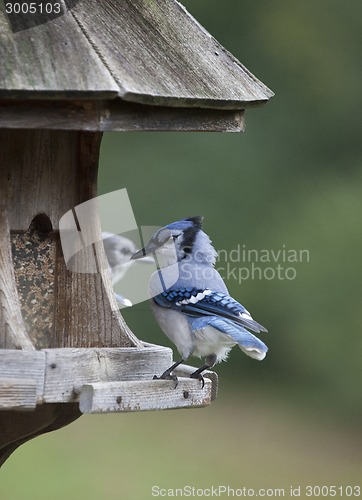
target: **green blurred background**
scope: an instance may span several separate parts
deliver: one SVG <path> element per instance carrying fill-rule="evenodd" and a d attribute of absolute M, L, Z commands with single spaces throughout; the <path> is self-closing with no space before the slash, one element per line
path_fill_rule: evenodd
<path fill-rule="evenodd" d="M 200 488 L 222 485 L 238 488 L 284 488 L 288 499 L 290 485 L 356 485 L 362 483 L 361 417 L 362 413 L 362 341 L 360 256 L 361 252 L 362 177 L 361 162 L 362 3 L 358 0 L 307 0 L 300 2 L 281 0 L 197 0 L 183 0 L 189 11 L 227 48 L 277 94 L 266 106 L 246 111 L 246 134 L 113 133 L 104 135 L 99 183 L 101 194 L 126 187 L 139 225 L 163 225 L 187 216 L 201 214 L 205 216 L 204 228 L 217 248 L 230 251 L 240 245 L 259 250 L 308 249 L 310 260 L 286 265 L 296 269 L 296 279 L 227 280 L 231 295 L 240 300 L 271 333 L 263 336 L 271 351 L 261 364 L 234 349 L 227 363 L 215 367 L 220 377 L 219 398 L 207 409 L 84 417 L 63 430 L 38 438 L 19 449 L 6 463 L 1 471 L 0 500 L 85 498 L 150 499 L 152 486 L 174 488 L 189 485 Z M 140 339 L 168 346 L 172 345 L 157 327 L 145 302 L 125 312 L 126 320 Z"/>

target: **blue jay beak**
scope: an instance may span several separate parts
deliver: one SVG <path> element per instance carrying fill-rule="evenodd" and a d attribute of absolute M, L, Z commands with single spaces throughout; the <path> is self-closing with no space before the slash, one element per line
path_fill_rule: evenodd
<path fill-rule="evenodd" d="M 157 232 L 151 239 L 146 246 L 135 253 L 131 258 L 131 260 L 142 259 L 151 254 L 155 254 L 157 250 L 164 246 L 171 238 L 171 231 L 167 229 L 163 228 Z"/>
<path fill-rule="evenodd" d="M 145 247 L 139 250 L 133 255 L 132 255 L 130 259 L 132 260 L 143 259 L 144 262 L 154 263 L 154 259 L 151 257 L 147 257 L 147 256 L 156 252 L 156 250 L 162 245 L 158 245 L 153 241 L 151 240 Z"/>
<path fill-rule="evenodd" d="M 140 264 L 141 263 L 150 264 L 155 264 L 155 260 L 154 260 L 153 256 L 147 256 L 135 257 L 139 252 L 139 251 L 131 257 L 130 260 L 135 260 L 139 259 Z M 141 251 L 143 250 L 142 248 Z"/>

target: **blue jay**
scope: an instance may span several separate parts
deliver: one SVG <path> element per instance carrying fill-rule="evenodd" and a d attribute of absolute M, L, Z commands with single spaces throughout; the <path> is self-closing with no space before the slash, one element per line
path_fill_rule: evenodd
<path fill-rule="evenodd" d="M 132 255 L 137 251 L 137 247 L 133 241 L 124 236 L 107 232 L 102 232 L 102 238 L 106 256 L 109 266 L 109 270 L 112 283 L 114 285 L 123 278 L 128 270 L 136 261 L 131 260 Z M 132 306 L 132 302 L 128 299 L 121 295 L 116 293 L 115 295 L 117 300 L 120 304 L 128 307 Z M 147 257 L 139 262 L 151 263 L 155 264 L 152 257 Z"/>
<path fill-rule="evenodd" d="M 255 321 L 247 310 L 229 295 L 225 284 L 219 273 L 214 267 L 217 255 L 209 237 L 202 230 L 203 216 L 195 216 L 172 223 L 158 230 L 145 247 L 134 254 L 131 259 L 141 259 L 150 254 L 154 255 L 159 269 L 152 274 L 150 281 L 151 307 L 160 327 L 167 336 L 176 346 L 181 356 L 180 360 L 175 363 L 160 376 L 155 378 L 175 380 L 177 385 L 177 377 L 171 373 L 181 363 L 192 355 L 204 359 L 206 363 L 189 376 L 201 380 L 204 386 L 203 371 L 226 359 L 231 348 L 237 344 L 246 355 L 258 360 L 264 360 L 268 347 L 248 330 L 258 333 L 267 331 L 264 327 Z"/>

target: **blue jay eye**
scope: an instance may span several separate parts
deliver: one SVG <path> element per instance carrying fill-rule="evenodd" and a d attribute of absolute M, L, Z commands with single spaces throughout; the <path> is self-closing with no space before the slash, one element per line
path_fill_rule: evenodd
<path fill-rule="evenodd" d="M 173 240 L 175 240 L 181 235 L 172 235 Z"/>

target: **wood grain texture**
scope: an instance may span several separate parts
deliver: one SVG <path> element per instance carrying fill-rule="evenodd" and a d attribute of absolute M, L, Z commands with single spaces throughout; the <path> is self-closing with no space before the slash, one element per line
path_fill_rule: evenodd
<path fill-rule="evenodd" d="M 74 391 L 75 385 L 81 386 L 87 383 L 138 380 L 151 380 L 156 373 L 163 373 L 172 363 L 172 353 L 171 349 L 158 346 L 152 346 L 144 348 L 83 349 L 56 349 L 46 350 L 46 371 L 44 393 L 44 402 L 71 402 L 77 400 L 77 395 Z M 157 401 L 153 401 L 156 407 Z"/>
<path fill-rule="evenodd" d="M 71 12 L 82 30 L 107 67 L 118 84 L 120 89 L 119 95 L 126 100 L 154 105 L 185 107 L 194 106 L 199 107 L 241 109 L 249 105 L 267 101 L 274 94 L 228 52 L 175 0 L 85 0 L 81 0 Z"/>
<path fill-rule="evenodd" d="M 21 306 L 27 321 L 26 327 L 30 338 L 36 342 L 38 348 L 53 347 L 112 347 L 141 345 L 125 323 L 116 306 L 111 284 L 107 276 L 93 269 L 95 257 L 101 269 L 106 268 L 103 245 L 92 247 L 77 257 L 91 272 L 73 272 L 66 268 L 59 241 L 58 229 L 61 216 L 76 206 L 96 196 L 98 158 L 101 134 L 71 131 L 17 130 L 1 130 L 0 135 L 0 194 L 8 207 L 9 223 L 13 233 L 23 234 L 27 232 L 33 218 L 40 213 L 47 214 L 53 229 L 49 234 L 42 237 L 44 249 L 37 243 L 40 237 L 27 236 L 21 246 L 14 245 L 14 259 L 17 263 L 18 281 L 27 285 L 19 288 Z M 101 232 L 96 214 L 90 214 L 90 224 L 82 229 L 88 241 L 101 241 Z M 16 254 L 24 255 L 25 247 L 27 258 L 34 271 L 26 279 Z M 45 257 L 44 250 L 54 244 L 56 248 L 48 258 L 54 262 L 41 265 Z M 30 291 L 32 296 L 41 309 L 32 308 L 28 301 Z M 48 297 L 53 296 L 52 306 L 47 307 L 45 299 L 48 291 Z M 13 272 L 10 258 L 4 272 Z M 2 246 L 2 252 L 6 252 L 6 246 Z"/>
<path fill-rule="evenodd" d="M 0 102 L 0 128 L 9 129 L 37 129 L 70 130 L 97 131 L 101 130 L 100 125 L 100 110 L 98 101 L 82 100 L 50 100 L 44 99 L 40 100 L 2 99 Z"/>
<path fill-rule="evenodd" d="M 44 394 L 45 370 L 46 366 L 46 355 L 44 351 L 31 351 L 31 352 L 22 350 L 0 349 L 0 369 L 1 377 L 15 379 L 30 379 L 36 381 L 36 393 L 37 401 L 40 405 L 43 402 Z"/>
<path fill-rule="evenodd" d="M 16 349 L 35 350 L 30 338 L 26 332 L 25 327 L 21 313 L 21 308 L 18 294 L 15 282 L 15 278 L 11 252 L 10 233 L 8 222 L 8 213 L 4 198 L 2 196 L 1 184 L 0 187 L 0 349 Z"/>
<path fill-rule="evenodd" d="M 267 101 L 274 94 L 228 52 L 175 0 L 81 0 L 72 9 L 63 15 L 31 29 L 14 32 L 4 12 L 0 10 L 0 98 L 33 99 L 45 98 L 58 99 L 104 99 L 119 96 L 128 101 L 165 106 L 225 109 L 242 109 L 250 105 Z"/>
<path fill-rule="evenodd" d="M 211 401 L 216 400 L 218 391 L 218 376 L 216 372 L 208 370 L 205 370 L 202 374 L 205 379 L 209 379 L 212 383 L 211 392 Z M 184 364 L 180 364 L 173 372 L 177 377 L 188 377 L 197 369 L 192 366 Z"/>
<path fill-rule="evenodd" d="M 116 96 L 119 90 L 118 86 L 90 44 L 69 12 L 64 15 L 45 24 L 14 33 L 4 13 L 0 9 L 0 98 L 39 98 L 50 97 L 56 99 L 81 96 L 83 98 L 92 97 L 93 99 Z"/>
<path fill-rule="evenodd" d="M 106 131 L 173 131 L 218 132 L 243 132 L 245 127 L 243 110 L 238 111 L 228 110 L 193 108 L 182 108 L 144 105 L 125 101 L 118 99 L 103 101 L 52 101 L 46 100 L 30 101 L 0 101 L 0 127 L 12 129 L 35 129 Z"/>
<path fill-rule="evenodd" d="M 105 102 L 101 114 L 100 127 L 102 131 L 173 131 L 180 132 L 184 131 L 193 132 L 243 132 L 245 127 L 243 110 L 237 111 L 213 109 L 191 108 L 182 108 L 159 106 L 158 107 L 122 101 L 121 99 L 115 99 L 117 100 Z"/>
<path fill-rule="evenodd" d="M 201 407 L 209 405 L 211 401 L 211 388 L 212 382 L 209 380 L 205 380 L 205 384 L 202 389 L 200 381 L 187 378 L 180 378 L 176 389 L 174 381 L 159 380 L 139 381 L 96 383 L 88 384 L 83 386 L 80 392 L 79 401 L 80 411 L 83 413 L 107 413 L 141 411 L 152 410 L 156 409 L 160 410 L 180 408 Z"/>
<path fill-rule="evenodd" d="M 35 409 L 37 402 L 37 384 L 36 380 L 27 378 L 6 378 L 0 377 L 0 410 L 30 410 Z"/>
<path fill-rule="evenodd" d="M 21 350 L 0 350 L 1 381 L 6 379 L 5 386 L 10 379 L 14 385 L 20 386 L 15 390 L 21 402 L 20 385 L 24 386 L 23 400 L 27 400 L 31 385 L 35 387 L 34 401 L 39 405 L 53 403 L 73 403 L 79 401 L 79 395 L 85 385 L 91 385 L 101 383 L 112 390 L 112 383 L 135 382 L 141 382 L 137 387 L 145 387 L 142 391 L 142 399 L 147 398 L 147 408 L 140 407 L 139 409 L 151 409 L 152 398 L 145 395 L 147 386 L 150 390 L 150 395 L 153 395 L 153 409 L 163 409 L 163 402 L 162 390 L 159 394 L 157 382 L 167 391 L 170 387 L 159 380 L 153 381 L 153 377 L 165 371 L 173 362 L 171 349 L 164 347 L 145 343 L 143 348 L 109 348 L 79 349 L 73 348 L 47 349 L 29 352 Z M 205 380 L 211 383 L 207 386 L 207 398 L 213 401 L 217 388 L 217 377 L 214 372 L 205 371 Z M 187 390 L 185 380 L 196 368 L 186 365 L 180 365 L 174 373 L 184 381 L 182 387 Z M 201 389 L 201 381 L 189 379 L 189 387 L 192 391 Z M 2 393 L 0 384 L 0 398 L 4 395 L 2 409 L 6 408 L 6 403 L 11 404 L 9 397 Z M 184 397 L 189 401 L 182 401 L 182 407 L 193 406 L 194 402 L 192 398 Z M 175 407 L 179 407 L 180 403 L 176 397 Z M 175 388 L 175 382 L 171 380 L 171 387 Z M 123 386 L 128 392 L 130 385 Z M 205 396 L 205 392 L 198 392 L 199 395 Z M 168 405 L 170 408 L 172 403 L 170 398 Z M 123 411 L 119 407 L 116 411 Z M 165 396 L 167 400 L 171 396 Z"/>
<path fill-rule="evenodd" d="M 32 130 L 19 130 L 15 131 L 4 129 L 0 131 L 0 188 L 7 200 L 9 216 L 9 224 L 12 231 L 27 231 L 34 217 L 40 213 L 44 213 L 49 217 L 54 231 L 58 229 L 58 221 L 62 215 L 80 202 L 85 200 L 80 198 L 78 177 L 79 134 L 75 132 Z M 95 188 L 91 188 L 91 182 L 86 177 L 83 182 L 88 186 L 89 198 L 93 196 Z M 88 167 L 90 174 L 92 168 Z"/>
<path fill-rule="evenodd" d="M 66 268 L 59 242 L 59 220 L 63 214 L 78 205 L 96 196 L 98 160 L 101 134 L 91 132 L 39 130 L 20 130 L 0 129 L 0 197 L 1 203 L 0 232 L 0 298 L 2 307 L 0 314 L 0 337 L 4 339 L 4 347 L 20 347 L 12 338 L 19 330 L 23 337 L 29 336 L 40 347 L 141 346 L 115 307 L 111 284 L 108 275 L 102 277 L 100 273 L 75 273 Z M 0 412 L 0 464 L 20 445 L 38 435 L 64 426 L 80 416 L 78 405 L 66 405 L 48 404 L 39 406 L 24 419 L 21 411 Z M 85 266 L 92 267 L 92 260 L 96 259 L 100 267 L 105 261 L 103 245 L 86 254 Z M 20 238 L 13 245 L 19 284 L 27 282 L 17 290 L 10 248 L 9 229 Z M 101 240 L 99 223 L 94 216 L 85 232 Z M 21 258 L 21 252 L 39 272 L 24 274 L 25 267 L 18 263 Z M 41 238 L 30 231 L 29 226 L 36 220 L 44 222 L 46 227 L 35 227 L 34 232 L 44 233 Z M 21 324 L 20 308 L 27 313 L 27 325 Z M 41 309 L 29 306 L 29 292 L 35 302 Z M 42 258 L 47 260 L 42 275 Z M 45 300 L 48 287 L 49 301 Z"/>

